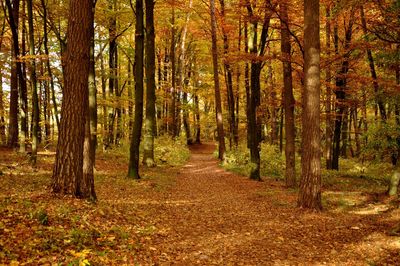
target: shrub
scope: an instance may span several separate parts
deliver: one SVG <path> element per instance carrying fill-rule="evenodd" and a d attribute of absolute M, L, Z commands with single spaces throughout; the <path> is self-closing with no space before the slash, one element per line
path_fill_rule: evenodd
<path fill-rule="evenodd" d="M 260 157 L 261 161 L 260 165 L 261 169 L 261 175 L 270 177 L 279 178 L 283 177 L 283 173 L 285 168 L 285 161 L 284 156 L 279 150 L 277 146 L 266 143 L 262 143 L 261 146 Z M 226 152 L 224 161 L 222 165 L 228 170 L 242 174 L 248 176 L 252 167 L 249 156 L 249 152 L 245 144 L 240 144 L 237 148 L 230 150 Z"/>

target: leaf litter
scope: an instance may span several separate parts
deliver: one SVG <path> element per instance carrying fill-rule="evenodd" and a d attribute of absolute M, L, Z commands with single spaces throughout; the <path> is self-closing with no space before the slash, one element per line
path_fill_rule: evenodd
<path fill-rule="evenodd" d="M 0 165 L 2 172 L 0 179 L 0 264 L 23 265 L 251 265 L 400 265 L 400 237 L 396 230 L 400 221 L 399 208 L 380 208 L 380 212 L 364 211 L 370 205 L 372 209 L 383 204 L 367 202 L 355 204 L 353 192 L 351 204 L 347 208 L 338 210 L 338 203 L 327 201 L 323 212 L 317 213 L 301 210 L 296 207 L 296 193 L 285 189 L 281 182 L 266 178 L 264 182 L 253 182 L 242 176 L 223 171 L 212 156 L 215 147 L 211 143 L 191 147 L 192 156 L 184 167 L 168 167 L 144 168 L 142 172 L 143 180 L 138 182 L 124 178 L 128 162 L 123 158 L 99 157 L 96 164 L 96 190 L 99 200 L 94 204 L 68 197 L 60 197 L 49 193 L 52 159 L 40 160 L 35 172 L 26 166 L 24 157 L 7 150 L 1 150 Z M 325 191 L 326 196 L 333 192 Z"/>

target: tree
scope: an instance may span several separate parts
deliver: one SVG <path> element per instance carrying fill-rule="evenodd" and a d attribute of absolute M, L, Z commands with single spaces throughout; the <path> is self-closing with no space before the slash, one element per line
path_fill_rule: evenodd
<path fill-rule="evenodd" d="M 237 148 L 238 144 L 237 131 L 238 129 L 236 124 L 235 111 L 235 99 L 233 89 L 233 70 L 228 58 L 229 50 L 229 41 L 225 23 L 225 4 L 224 0 L 219 0 L 221 8 L 220 14 L 221 12 L 222 25 L 221 25 L 223 37 L 224 55 L 224 68 L 226 85 L 227 93 L 228 118 L 229 126 L 229 145 L 231 149 L 233 143 Z"/>
<path fill-rule="evenodd" d="M 188 6 L 189 10 L 186 15 L 186 19 L 182 34 L 181 43 L 181 50 L 179 64 L 179 85 L 182 92 L 183 90 L 182 102 L 184 106 L 183 113 L 183 122 L 185 130 L 187 143 L 188 145 L 192 144 L 192 139 L 190 131 L 190 125 L 188 121 L 189 120 L 188 107 L 188 94 L 186 90 L 187 84 L 191 74 L 191 63 L 187 64 L 186 47 L 186 41 L 189 24 L 192 6 L 193 4 L 193 0 L 189 0 Z M 186 71 L 188 76 L 189 77 L 185 77 Z M 189 70 L 185 71 L 187 67 Z"/>
<path fill-rule="evenodd" d="M 261 97 L 260 93 L 261 85 L 260 77 L 263 66 L 263 62 L 257 57 L 264 56 L 271 16 L 271 11 L 267 9 L 271 6 L 270 0 L 267 0 L 263 6 L 264 16 L 262 20 L 262 27 L 260 39 L 258 41 L 258 26 L 259 22 L 254 13 L 253 7 L 250 1 L 246 1 L 246 6 L 250 22 L 251 29 L 249 35 L 249 51 L 252 56 L 251 64 L 250 83 L 250 88 L 247 94 L 247 107 L 248 127 L 247 131 L 248 147 L 250 151 L 250 160 L 252 165 L 250 174 L 250 178 L 256 180 L 260 180 L 260 153 L 261 131 L 261 123 L 259 115 L 259 109 L 261 101 Z"/>
<path fill-rule="evenodd" d="M 10 0 L 6 0 L 6 4 L 9 16 L 8 20 L 12 33 L 12 45 L 13 43 L 12 56 L 10 94 L 9 122 L 8 133 L 8 146 L 14 148 L 18 146 L 18 97 L 19 93 L 18 88 L 18 78 L 21 82 L 22 72 L 21 63 L 18 59 L 19 51 L 18 34 L 19 14 L 19 10 L 20 0 L 13 0 L 12 5 Z"/>
<path fill-rule="evenodd" d="M 70 0 L 68 19 L 67 38 L 68 42 L 64 55 L 64 79 L 63 102 L 61 110 L 60 132 L 58 140 L 56 158 L 53 171 L 52 182 L 52 191 L 56 193 L 71 194 L 76 197 L 89 198 L 92 196 L 86 192 L 91 191 L 83 181 L 83 151 L 85 131 L 86 114 L 88 107 L 88 83 L 90 59 L 91 33 L 91 28 L 93 25 L 93 0 Z"/>
<path fill-rule="evenodd" d="M 83 182 L 84 184 L 83 189 L 85 189 L 84 194 L 87 195 L 90 200 L 95 201 L 97 197 L 95 192 L 94 183 L 94 170 L 95 160 L 97 141 L 97 100 L 96 96 L 97 92 L 96 86 L 95 71 L 95 57 L 94 52 L 95 46 L 94 21 L 93 19 L 91 22 L 90 34 L 91 36 L 90 57 L 90 61 L 88 81 L 88 107 L 85 118 L 85 133 L 83 161 Z M 96 0 L 93 2 L 93 10 L 95 10 Z"/>
<path fill-rule="evenodd" d="M 145 64 L 146 76 L 146 114 L 144 132 L 144 150 L 143 163 L 149 166 L 155 166 L 154 157 L 154 140 L 156 133 L 156 109 L 155 111 L 156 98 L 155 89 L 156 91 L 155 76 L 155 42 L 154 19 L 154 0 L 145 0 L 146 8 L 146 45 L 145 49 L 146 53 L 146 60 Z"/>
<path fill-rule="evenodd" d="M 218 72 L 218 60 L 217 37 L 216 27 L 217 28 L 215 13 L 215 0 L 210 0 L 210 6 L 211 24 L 212 46 L 212 57 L 213 63 L 215 94 L 215 98 L 216 120 L 218 137 L 219 149 L 218 158 L 223 161 L 226 148 L 225 145 L 223 122 L 222 109 L 221 101 L 220 86 Z"/>
<path fill-rule="evenodd" d="M 32 146 L 31 161 L 33 165 L 36 165 L 37 157 L 38 142 L 39 120 L 39 103 L 37 87 L 36 66 L 35 59 L 36 61 L 35 55 L 35 51 L 33 19 L 32 0 L 27 0 L 28 13 L 29 35 L 29 53 L 31 57 L 30 68 L 31 80 L 32 100 L 33 118 L 32 125 L 33 123 L 32 138 Z"/>
<path fill-rule="evenodd" d="M 295 156 L 295 121 L 294 112 L 295 102 L 293 94 L 292 80 L 291 49 L 289 25 L 288 9 L 287 1 L 282 1 L 280 5 L 281 27 L 281 49 L 283 60 L 283 72 L 284 94 L 285 123 L 285 136 L 286 144 L 285 148 L 286 166 L 285 178 L 287 187 L 296 187 Z"/>
<path fill-rule="evenodd" d="M 4 146 L 7 142 L 6 135 L 6 129 L 5 114 L 4 101 L 3 82 L 3 71 L 1 65 L 0 67 L 0 144 L 1 142 Z M 5 31 L 5 20 L 4 18 L 2 25 L 0 33 L 1 37 L 4 33 Z M 3 39 L 4 38 L 0 38 L 0 50 L 2 49 Z"/>
<path fill-rule="evenodd" d="M 346 100 L 347 94 L 347 76 L 349 69 L 351 51 L 350 47 L 353 31 L 353 26 L 355 17 L 354 12 L 351 12 L 349 22 L 345 32 L 344 49 L 344 55 L 336 76 L 336 86 L 335 90 L 336 98 L 336 110 L 334 126 L 333 146 L 332 163 L 332 169 L 339 170 L 340 143 L 341 139 L 342 132 L 342 128 L 347 110 Z M 334 29 L 335 49 L 336 54 L 338 54 L 339 50 L 338 46 L 339 40 L 337 24 L 336 24 Z M 342 138 L 345 142 L 347 140 Z"/>
<path fill-rule="evenodd" d="M 318 210 L 322 209 L 321 196 L 321 179 L 320 166 L 321 162 L 320 139 L 320 64 L 319 5 L 319 0 L 304 0 L 304 48 L 305 52 L 304 65 L 304 81 L 303 100 L 304 104 L 302 118 L 302 155 L 301 159 L 302 167 L 302 171 L 298 203 L 298 207 L 307 208 Z"/>
<path fill-rule="evenodd" d="M 175 40 L 176 36 L 175 13 L 175 0 L 172 0 L 172 4 L 171 27 L 171 45 L 170 49 L 171 71 L 171 84 L 170 95 L 171 93 L 170 100 L 169 108 L 168 129 L 169 134 L 173 137 L 176 137 L 177 133 L 176 116 L 177 116 L 176 111 L 176 101 L 177 97 L 176 86 L 176 63 L 175 46 L 176 42 Z"/>
<path fill-rule="evenodd" d="M 143 19 L 144 15 L 143 6 L 143 0 L 136 0 L 135 8 L 136 14 L 135 44 L 135 110 L 134 121 L 131 140 L 130 149 L 130 153 L 128 173 L 128 178 L 140 179 L 139 170 L 139 148 L 141 139 L 141 135 L 143 118 L 143 80 L 144 72 L 143 74 L 144 58 L 144 26 Z"/>

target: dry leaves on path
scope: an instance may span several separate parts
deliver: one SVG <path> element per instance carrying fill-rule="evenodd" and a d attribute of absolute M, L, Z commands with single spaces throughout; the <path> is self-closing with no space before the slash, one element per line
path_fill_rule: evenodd
<path fill-rule="evenodd" d="M 161 167 L 143 170 L 144 179 L 138 182 L 123 178 L 126 168 L 126 161 L 99 158 L 96 168 L 96 188 L 99 200 L 95 205 L 71 198 L 57 198 L 47 192 L 51 168 L 51 161 L 43 161 L 35 173 L 27 171 L 24 166 L 16 165 L 10 170 L 6 169 L 0 179 L 0 237 L 0 264 L 51 264 L 134 265 L 320 265 L 400 265 L 400 237 L 391 231 L 399 221 L 400 213 L 397 209 L 384 212 L 362 212 L 367 206 L 355 207 L 342 213 L 328 207 L 323 213 L 310 213 L 296 208 L 296 191 L 285 189 L 282 183 L 268 179 L 263 182 L 254 182 L 245 177 L 227 172 L 220 168 L 217 160 L 211 156 L 215 148 L 211 143 L 191 147 L 192 156 L 184 167 Z M 10 153 L 0 159 L 1 165 L 10 165 Z"/>

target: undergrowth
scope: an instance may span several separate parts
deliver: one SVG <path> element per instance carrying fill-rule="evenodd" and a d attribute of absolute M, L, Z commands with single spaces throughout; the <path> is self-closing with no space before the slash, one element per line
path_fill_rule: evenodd
<path fill-rule="evenodd" d="M 325 187 L 334 187 L 347 190 L 356 184 L 361 188 L 370 189 L 376 189 L 379 187 L 386 187 L 390 179 L 393 169 L 390 163 L 373 161 L 361 161 L 356 158 L 346 159 L 340 158 L 340 170 L 326 170 L 325 163 L 325 159 L 321 158 L 322 165 L 321 170 L 322 182 Z M 278 146 L 262 142 L 260 154 L 261 160 L 260 170 L 262 178 L 284 179 L 285 169 L 285 157 L 284 152 L 281 153 Z M 222 165 L 225 169 L 242 175 L 249 176 L 251 166 L 250 164 L 249 151 L 243 142 L 238 147 L 227 151 Z M 301 169 L 301 157 L 296 153 L 296 174 L 299 183 Z"/>
<path fill-rule="evenodd" d="M 190 152 L 186 144 L 184 139 L 179 138 L 173 139 L 169 136 L 163 135 L 155 138 L 154 149 L 155 163 L 159 166 L 164 165 L 175 166 L 179 166 L 184 164 L 188 159 L 190 155 Z M 121 158 L 125 161 L 129 161 L 130 148 L 130 144 L 127 142 L 123 142 L 120 146 L 112 149 L 100 152 L 102 156 L 103 155 L 107 158 L 114 156 Z M 140 162 L 142 162 L 143 146 L 143 141 L 140 147 Z"/>

